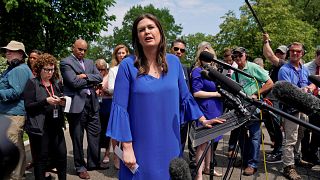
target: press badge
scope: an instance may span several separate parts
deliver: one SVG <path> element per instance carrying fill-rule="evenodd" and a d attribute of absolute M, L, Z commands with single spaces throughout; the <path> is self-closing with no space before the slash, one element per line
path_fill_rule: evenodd
<path fill-rule="evenodd" d="M 58 118 L 58 109 L 55 108 L 53 111 L 53 118 Z"/>

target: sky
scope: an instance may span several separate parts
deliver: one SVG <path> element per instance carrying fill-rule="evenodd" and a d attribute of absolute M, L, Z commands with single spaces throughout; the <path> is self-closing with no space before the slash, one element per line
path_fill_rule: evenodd
<path fill-rule="evenodd" d="M 224 20 L 220 18 L 223 16 L 230 10 L 235 12 L 238 18 L 240 11 L 239 13 L 239 8 L 246 2 L 243 0 L 116 0 L 116 3 L 114 7 L 110 7 L 108 11 L 109 15 L 113 14 L 117 17 L 116 21 L 111 22 L 111 26 L 108 27 L 109 31 L 105 32 L 107 36 L 108 35 L 112 34 L 114 27 L 121 27 L 122 20 L 125 14 L 132 6 L 139 5 L 145 6 L 151 4 L 156 8 L 165 8 L 169 9 L 170 13 L 174 18 L 177 24 L 181 24 L 183 28 L 182 35 L 193 34 L 198 32 L 211 35 L 214 35 L 219 32 L 219 26 Z"/>

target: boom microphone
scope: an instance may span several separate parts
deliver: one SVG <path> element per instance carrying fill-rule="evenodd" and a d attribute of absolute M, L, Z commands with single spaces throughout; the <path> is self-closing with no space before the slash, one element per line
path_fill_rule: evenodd
<path fill-rule="evenodd" d="M 298 110 L 299 111 L 304 113 L 308 115 L 315 113 L 319 113 L 320 111 L 320 99 L 311 94 L 306 93 L 301 89 L 296 86 L 295 86 L 289 82 L 283 81 L 280 81 L 276 82 L 272 91 L 275 97 L 285 104 Z"/>
<path fill-rule="evenodd" d="M 224 62 L 223 62 L 220 60 L 214 58 L 213 54 L 210 54 L 212 53 L 206 51 L 202 51 L 199 56 L 199 59 L 206 62 L 211 61 L 212 61 L 223 66 L 224 69 L 232 69 L 232 70 L 240 73 L 248 77 L 253 78 L 254 78 L 253 76 L 245 72 L 240 70 L 237 68 L 233 67 L 230 65 Z"/>
<path fill-rule="evenodd" d="M 308 78 L 309 81 L 314 84 L 318 87 L 320 87 L 320 76 L 318 75 L 310 75 Z"/>
<path fill-rule="evenodd" d="M 186 161 L 182 158 L 176 158 L 172 160 L 171 160 L 169 169 L 169 173 L 172 180 L 192 180 L 190 170 Z"/>
<path fill-rule="evenodd" d="M 302 113 L 308 111 L 303 108 L 309 109 L 308 112 L 319 112 L 320 100 L 315 97 L 315 96 L 307 94 L 296 88 L 295 89 L 293 85 L 285 83 L 284 84 L 278 81 L 275 86 L 273 90 L 274 94 L 280 101 L 282 100 L 287 103 L 295 105 Z M 240 91 L 241 87 L 235 82 L 213 69 L 209 69 L 208 76 L 212 79 L 217 79 L 221 83 L 227 86 L 228 91 L 235 95 L 239 95 L 247 101 L 252 104 L 261 109 L 266 109 L 271 111 L 293 122 L 303 126 L 316 132 L 320 134 L 320 128 L 311 124 L 301 120 L 296 117 L 266 104 L 266 103 L 259 101 L 247 96 L 244 92 Z M 293 101 L 291 96 L 296 96 Z M 289 92 L 293 90 L 293 88 L 295 93 Z M 299 97 L 301 93 L 303 97 Z M 302 108 L 298 107 L 296 106 L 302 106 Z"/>

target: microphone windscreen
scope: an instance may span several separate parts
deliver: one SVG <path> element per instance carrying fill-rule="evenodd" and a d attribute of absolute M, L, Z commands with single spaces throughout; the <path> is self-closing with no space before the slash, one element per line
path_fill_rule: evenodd
<path fill-rule="evenodd" d="M 209 71 L 209 77 L 212 79 L 217 81 L 221 83 L 224 88 L 234 94 L 238 94 L 241 90 L 242 89 L 241 86 L 234 81 L 229 78 L 216 70 L 212 68 L 210 68 Z"/>
<path fill-rule="evenodd" d="M 191 175 L 189 167 L 187 163 L 184 159 L 180 158 L 176 158 L 172 160 L 171 160 L 169 169 L 169 173 L 172 180 L 192 180 Z"/>
<path fill-rule="evenodd" d="M 209 53 L 211 52 L 206 51 L 202 51 L 199 56 L 199 59 L 202 61 L 208 62 L 212 62 L 214 58 L 213 54 Z"/>
<path fill-rule="evenodd" d="M 309 81 L 314 84 L 318 87 L 320 87 L 320 76 L 318 75 L 310 75 L 308 78 Z"/>
<path fill-rule="evenodd" d="M 320 100 L 316 97 L 311 94 L 306 93 L 301 89 L 287 81 L 280 81 L 276 82 L 272 90 L 273 95 L 283 103 L 300 111 L 306 114 L 316 113 L 319 112 L 320 108 Z"/>

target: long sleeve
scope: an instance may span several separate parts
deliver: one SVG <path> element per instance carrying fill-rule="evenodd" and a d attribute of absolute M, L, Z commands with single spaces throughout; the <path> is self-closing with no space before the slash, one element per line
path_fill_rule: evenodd
<path fill-rule="evenodd" d="M 131 132 L 129 115 L 127 110 L 129 101 L 130 91 L 130 76 L 129 69 L 124 65 L 126 64 L 122 63 L 119 68 L 116 80 L 115 81 L 115 88 L 112 105 L 110 115 L 107 131 L 106 135 L 111 137 L 119 141 L 124 142 L 132 141 L 132 136 Z M 109 75 L 109 81 L 110 79 L 110 73 Z M 109 83 L 109 88 L 110 86 L 110 80 Z"/>

